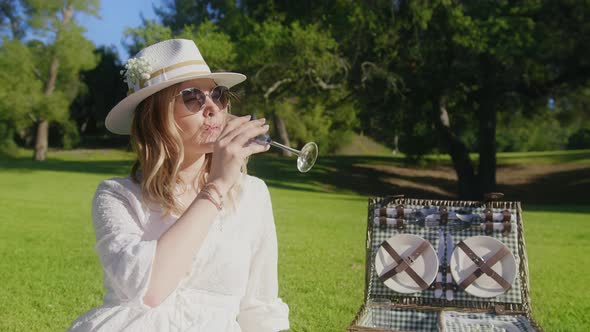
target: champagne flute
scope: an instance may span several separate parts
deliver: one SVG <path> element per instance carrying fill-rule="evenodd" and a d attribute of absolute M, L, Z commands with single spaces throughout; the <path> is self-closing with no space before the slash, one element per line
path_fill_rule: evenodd
<path fill-rule="evenodd" d="M 297 155 L 297 169 L 302 173 L 308 172 L 314 165 L 318 155 L 318 148 L 317 144 L 313 142 L 309 142 L 300 150 L 295 149 L 279 143 L 271 139 L 269 134 L 265 133 L 256 137 L 251 141 L 254 143 L 264 145 L 269 144 L 272 146 L 288 151 Z M 226 116 L 226 122 L 230 120 L 239 117 L 225 112 Z M 253 114 L 251 120 L 254 120 L 256 118 Z"/>

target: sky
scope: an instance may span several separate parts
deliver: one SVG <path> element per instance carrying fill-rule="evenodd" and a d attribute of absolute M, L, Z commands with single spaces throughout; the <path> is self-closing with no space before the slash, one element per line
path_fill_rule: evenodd
<path fill-rule="evenodd" d="M 117 48 L 120 58 L 124 63 L 129 57 L 122 43 L 123 35 L 123 31 L 128 27 L 134 28 L 140 26 L 141 22 L 140 12 L 147 19 L 151 19 L 155 18 L 155 14 L 153 10 L 153 5 L 160 6 L 162 2 L 161 0 L 100 0 L 100 19 L 92 16 L 79 14 L 76 21 L 87 29 L 85 36 L 93 42 L 97 47 L 103 45 L 113 45 Z"/>

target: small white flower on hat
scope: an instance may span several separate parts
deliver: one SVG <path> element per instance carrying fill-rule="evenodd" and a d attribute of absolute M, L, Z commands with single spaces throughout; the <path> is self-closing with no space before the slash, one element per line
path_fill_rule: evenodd
<path fill-rule="evenodd" d="M 147 58 L 143 57 L 137 58 L 131 58 L 126 62 L 125 66 L 125 70 L 121 70 L 120 74 L 125 76 L 124 82 L 130 82 L 134 85 L 138 85 L 141 80 L 146 80 L 150 78 L 150 74 L 152 70 L 151 66 Z"/>

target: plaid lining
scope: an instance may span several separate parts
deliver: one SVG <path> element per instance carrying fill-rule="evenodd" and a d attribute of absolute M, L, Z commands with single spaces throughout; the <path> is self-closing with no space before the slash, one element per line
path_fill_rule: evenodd
<path fill-rule="evenodd" d="M 382 242 L 395 235 L 402 234 L 412 234 L 417 235 L 430 242 L 437 252 L 438 246 L 438 227 L 422 227 L 412 224 L 406 224 L 404 230 L 399 230 L 389 225 L 384 228 L 378 226 L 374 226 L 370 223 L 372 229 L 371 234 L 371 284 L 369 298 L 375 299 L 382 298 L 390 298 L 403 296 L 410 297 L 434 298 L 434 290 L 429 288 L 421 292 L 410 294 L 400 294 L 388 288 L 383 282 L 379 281 L 375 268 L 374 258 Z M 511 250 L 516 260 L 516 277 L 511 289 L 505 293 L 496 297 L 490 298 L 480 298 L 469 294 L 460 290 L 455 291 L 454 296 L 455 300 L 459 300 L 486 303 L 522 303 L 520 273 L 519 269 L 520 265 L 520 256 L 518 251 L 517 228 L 516 218 L 512 218 L 512 230 L 508 236 L 502 236 L 501 232 L 495 231 L 491 234 L 487 235 L 483 229 L 474 226 L 468 229 L 460 231 L 455 230 L 450 226 L 438 226 L 446 233 L 451 232 L 455 244 L 469 237 L 480 235 L 484 235 L 493 237 L 505 244 Z M 446 206 L 449 212 L 466 209 L 462 207 Z M 486 208 L 471 208 L 472 213 L 482 213 Z M 424 206 L 412 205 L 405 205 L 406 208 L 424 208 Z M 501 213 L 504 209 L 492 208 L 492 213 Z M 517 211 L 514 209 L 508 209 L 512 215 L 516 215 Z M 445 252 L 445 258 L 442 264 L 447 266 L 447 258 Z M 443 282 L 446 282 L 446 274 L 443 274 Z M 368 220 L 373 220 L 373 214 Z"/>
<path fill-rule="evenodd" d="M 438 312 L 429 311 L 405 310 L 381 307 L 368 308 L 366 317 L 371 317 L 364 322 L 369 323 L 369 324 L 363 326 L 401 331 L 429 332 L 438 330 L 438 324 L 437 320 L 438 316 Z"/>
<path fill-rule="evenodd" d="M 483 331 L 519 331 L 523 332 L 534 331 L 530 323 L 526 317 L 521 315 L 516 316 L 508 315 L 503 315 L 499 316 L 490 314 L 466 313 L 463 313 L 451 311 L 442 312 L 443 331 L 448 332 L 460 332 Z M 510 330 L 506 328 L 510 326 Z"/>

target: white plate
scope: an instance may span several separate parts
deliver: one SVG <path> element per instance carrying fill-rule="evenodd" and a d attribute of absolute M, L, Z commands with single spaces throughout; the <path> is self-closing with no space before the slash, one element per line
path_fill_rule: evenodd
<path fill-rule="evenodd" d="M 428 246 L 418 258 L 414 262 L 411 267 L 416 273 L 419 276 L 429 285 L 433 282 L 438 271 L 438 259 L 434 249 L 431 244 L 427 242 Z M 396 252 L 403 258 L 405 258 L 415 251 L 421 243 L 426 240 L 418 236 L 410 234 L 399 234 L 386 240 Z M 384 283 L 388 288 L 400 293 L 413 293 L 422 291 L 415 281 L 404 271 L 403 271 L 386 280 Z M 398 265 L 385 249 L 381 246 L 376 253 L 375 262 L 375 268 L 378 276 L 380 276 Z"/>
<path fill-rule="evenodd" d="M 472 251 L 485 261 L 489 260 L 491 257 L 503 247 L 507 247 L 502 242 L 494 238 L 487 236 L 474 236 L 468 238 L 463 241 Z M 464 251 L 456 245 L 451 258 L 451 271 L 453 278 L 458 285 L 478 268 L 476 264 L 466 255 Z M 503 294 L 505 291 L 496 281 L 484 273 L 465 289 L 466 292 L 477 297 L 488 298 L 497 296 Z M 491 267 L 494 271 L 512 285 L 516 276 L 516 259 L 508 247 L 509 253 Z"/>

